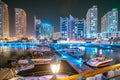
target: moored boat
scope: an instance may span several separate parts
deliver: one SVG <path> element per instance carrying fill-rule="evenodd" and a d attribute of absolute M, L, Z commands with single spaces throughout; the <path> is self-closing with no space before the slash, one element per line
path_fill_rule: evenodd
<path fill-rule="evenodd" d="M 87 61 L 86 63 L 91 66 L 94 67 L 101 67 L 109 65 L 109 63 L 114 59 L 110 58 L 107 58 L 109 59 L 102 57 L 95 57 L 97 58 L 93 58 Z"/>

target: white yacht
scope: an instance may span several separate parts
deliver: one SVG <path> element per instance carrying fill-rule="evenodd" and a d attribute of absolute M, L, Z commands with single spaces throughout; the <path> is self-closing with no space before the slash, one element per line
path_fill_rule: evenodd
<path fill-rule="evenodd" d="M 109 65 L 109 63 L 114 59 L 110 58 L 107 58 L 109 59 L 102 57 L 95 57 L 97 58 L 93 58 L 87 61 L 86 63 L 91 66 L 94 67 L 101 67 Z"/>

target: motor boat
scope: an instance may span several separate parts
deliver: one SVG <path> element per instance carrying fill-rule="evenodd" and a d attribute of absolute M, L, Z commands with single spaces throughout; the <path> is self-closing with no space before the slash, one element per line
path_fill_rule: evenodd
<path fill-rule="evenodd" d="M 21 65 L 21 66 L 16 68 L 16 73 L 19 73 L 17 72 L 28 70 L 34 68 L 36 66 L 33 64 L 28 64 L 26 65 Z"/>
<path fill-rule="evenodd" d="M 87 61 L 86 63 L 91 66 L 94 67 L 101 67 L 109 65 L 109 63 L 114 59 L 110 58 L 100 57 L 97 57 L 93 58 Z"/>
<path fill-rule="evenodd" d="M 34 68 L 35 67 L 34 64 L 29 64 L 31 65 L 23 65 L 25 66 L 21 65 L 21 66 L 19 70 L 19 71 L 23 71 Z"/>

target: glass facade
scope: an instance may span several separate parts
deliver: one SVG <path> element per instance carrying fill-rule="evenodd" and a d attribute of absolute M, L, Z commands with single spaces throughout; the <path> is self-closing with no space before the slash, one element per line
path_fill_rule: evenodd
<path fill-rule="evenodd" d="M 79 40 L 80 38 L 84 38 L 85 36 L 85 20 L 84 19 L 80 20 L 77 19 L 79 18 L 75 18 L 72 23 L 73 23 L 72 28 L 71 36 L 72 34 L 72 39 Z"/>
<path fill-rule="evenodd" d="M 9 38 L 10 34 L 9 36 L 10 33 L 9 32 L 9 16 L 7 3 L 6 5 L 4 2 L 0 1 L 0 38 Z"/>
<path fill-rule="evenodd" d="M 77 18 L 73 18 L 71 14 L 68 19 L 67 17 L 65 18 L 60 17 L 60 29 L 61 39 L 64 40 L 69 40 L 67 39 L 72 40 L 70 39 L 75 40 L 79 40 L 80 38 L 84 38 L 85 36 L 85 20 L 84 19 L 80 20 Z"/>
<path fill-rule="evenodd" d="M 39 35 L 39 28 L 41 25 L 41 20 L 40 19 L 36 19 L 36 15 L 34 18 L 34 22 L 35 34 L 35 38 L 38 40 L 40 36 Z"/>
<path fill-rule="evenodd" d="M 36 16 L 35 18 L 35 26 L 34 24 L 35 28 L 35 35 L 37 40 L 47 39 L 51 40 L 53 36 L 53 29 L 52 25 L 46 23 L 42 23 L 40 19 L 36 19 Z"/>
<path fill-rule="evenodd" d="M 88 10 L 86 17 L 86 37 L 89 38 L 95 38 L 97 36 L 94 34 L 97 34 L 98 20 L 97 10 L 97 6 L 94 6 Z"/>
<path fill-rule="evenodd" d="M 69 19 L 67 17 L 65 18 L 60 17 L 60 29 L 61 39 L 63 40 L 67 40 L 68 38 L 68 31 L 69 23 Z"/>
<path fill-rule="evenodd" d="M 48 24 L 42 24 L 39 29 L 40 37 L 42 39 L 52 39 L 53 31 L 52 25 Z"/>
<path fill-rule="evenodd" d="M 110 33 L 118 31 L 118 10 L 115 8 L 105 14 L 101 19 L 101 32 L 105 32 Z"/>

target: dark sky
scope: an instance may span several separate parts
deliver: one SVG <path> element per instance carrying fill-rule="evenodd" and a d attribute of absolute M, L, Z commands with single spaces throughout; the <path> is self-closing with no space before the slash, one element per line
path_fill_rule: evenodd
<path fill-rule="evenodd" d="M 97 5 L 98 7 L 98 17 L 99 27 L 100 25 L 100 19 L 105 13 L 109 11 L 113 8 L 118 8 L 118 11 L 120 11 L 120 0 L 1 0 L 5 3 L 8 4 L 10 20 L 10 31 L 12 36 L 14 36 L 14 31 L 15 33 L 14 29 L 15 21 L 14 23 L 15 17 L 15 13 L 14 8 L 21 8 L 25 10 L 27 15 L 27 35 L 34 35 L 34 16 L 37 16 L 37 18 L 41 19 L 42 22 L 46 22 L 52 24 L 54 27 L 55 25 L 55 31 L 59 31 L 59 20 L 60 16 L 63 17 L 68 17 L 70 13 L 73 17 L 77 17 L 81 19 L 86 17 L 87 10 L 93 6 L 93 5 Z M 100 26 L 99 29 L 100 31 Z"/>

